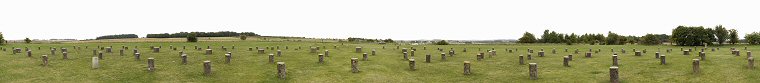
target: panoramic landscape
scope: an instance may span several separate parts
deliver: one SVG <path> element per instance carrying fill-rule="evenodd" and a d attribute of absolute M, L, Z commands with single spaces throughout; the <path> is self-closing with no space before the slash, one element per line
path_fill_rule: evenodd
<path fill-rule="evenodd" d="M 639 2 L 583 0 L 571 1 L 562 0 L 550 1 L 466 1 L 412 0 L 363 1 L 338 0 L 316 1 L 303 0 L 289 1 L 191 1 L 179 0 L 93 1 L 87 0 L 51 1 L 0 1 L 0 83 L 47 83 L 51 82 L 70 83 L 756 83 L 760 82 L 760 70 L 754 58 L 760 50 L 759 12 L 750 11 L 760 7 L 752 1 L 664 1 L 645 0 Z"/>

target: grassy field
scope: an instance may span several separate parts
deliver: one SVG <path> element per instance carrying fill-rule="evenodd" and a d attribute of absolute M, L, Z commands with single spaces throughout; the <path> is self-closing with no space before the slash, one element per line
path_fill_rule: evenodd
<path fill-rule="evenodd" d="M 217 42 L 205 41 L 207 42 L 189 43 L 178 42 L 170 43 L 88 43 L 84 42 L 57 44 L 14 44 L 1 46 L 9 50 L 0 52 L 0 83 L 17 82 L 74 82 L 78 83 L 99 82 L 218 82 L 226 83 L 255 82 L 291 82 L 300 83 L 307 82 L 332 83 L 359 82 L 382 83 L 421 83 L 460 82 L 509 82 L 513 83 L 534 82 L 568 82 L 572 83 L 609 82 L 609 69 L 611 62 L 612 48 L 620 54 L 620 75 L 622 82 L 631 83 L 663 82 L 680 83 L 688 82 L 723 83 L 760 83 L 760 70 L 747 68 L 746 50 L 741 46 L 731 46 L 709 47 L 721 49 L 714 52 L 707 50 L 707 59 L 701 62 L 702 74 L 691 74 L 691 67 L 692 59 L 698 58 L 696 51 L 689 55 L 681 55 L 680 48 L 688 49 L 693 47 L 627 45 L 578 45 L 536 44 L 522 45 L 518 44 L 504 45 L 400 45 L 401 48 L 416 48 L 417 70 L 413 71 L 409 70 L 407 60 L 402 59 L 401 49 L 396 49 L 396 44 L 337 43 L 333 42 L 298 42 L 294 41 L 272 42 L 240 41 Z M 276 52 L 268 49 L 266 54 L 259 54 L 254 51 L 248 51 L 248 47 L 277 47 L 283 52 L 283 56 L 275 58 L 277 62 L 285 62 L 287 66 L 287 79 L 280 79 L 276 77 L 276 64 L 267 63 L 267 54 Z M 533 60 L 525 60 L 530 63 L 538 63 L 539 80 L 530 80 L 528 76 L 528 65 L 519 65 L 518 60 L 518 55 L 527 55 L 527 49 L 534 49 L 537 53 L 541 48 L 546 51 L 546 57 L 538 57 L 535 52 Z M 354 47 L 363 47 L 365 52 L 369 52 L 373 49 L 377 50 L 377 55 L 369 57 L 369 61 L 359 61 L 361 73 L 350 73 L 350 58 L 361 58 L 361 53 L 354 53 Z M 105 53 L 99 69 L 91 69 L 92 50 L 98 46 L 114 46 L 114 53 Z M 318 53 L 309 53 L 309 46 L 325 46 L 319 53 L 330 51 L 330 57 L 326 57 L 326 63 L 322 64 L 317 63 Z M 458 54 L 446 60 L 440 60 L 440 53 L 437 48 L 447 49 L 454 48 Z M 69 60 L 63 60 L 59 50 L 54 56 L 50 54 L 50 47 L 63 47 L 69 49 Z M 492 48 L 497 51 L 497 55 L 493 57 L 487 57 L 482 61 L 477 61 L 475 55 Z M 203 76 L 202 61 L 212 60 L 213 70 L 213 76 Z M 232 64 L 225 64 L 221 46 L 227 46 L 233 54 Z M 25 52 L 13 55 L 11 51 L 11 47 L 21 48 L 28 47 L 33 51 L 33 57 L 27 57 Z M 584 58 L 583 54 L 572 54 L 574 50 L 578 49 L 583 53 L 587 52 L 589 48 L 596 50 L 601 49 L 600 53 L 594 53 L 592 58 Z M 655 59 L 654 54 L 659 49 L 667 57 L 668 65 L 659 65 L 659 59 Z M 147 72 L 147 60 L 150 56 L 155 58 L 157 71 Z M 463 75 L 463 61 L 472 61 L 472 75 Z M 575 55 L 570 67 L 562 67 L 562 57 L 569 54 Z M 204 55 L 203 51 L 192 50 L 196 45 L 204 48 L 209 45 L 214 51 L 214 55 Z M 185 51 L 188 55 L 189 64 L 185 65 L 180 64 L 179 51 Z M 142 54 L 142 60 L 135 61 L 131 50 L 136 46 Z M 41 55 L 49 55 L 50 59 L 50 66 L 42 66 Z M 741 56 L 732 56 L 728 49 L 732 47 L 742 50 Z M 642 56 L 634 56 L 632 49 L 649 51 Z M 162 46 L 161 53 L 152 53 L 149 46 Z M 129 46 L 129 50 L 125 51 L 126 55 L 120 56 L 118 52 L 121 46 Z M 433 54 L 431 63 L 424 63 L 424 54 Z M 760 50 L 757 46 L 750 46 L 749 51 L 755 51 Z M 508 53 L 504 49 L 518 49 L 513 53 Z M 169 46 L 179 47 L 177 51 L 171 50 Z M 553 48 L 557 48 L 557 54 L 550 53 Z M 675 51 L 667 54 L 665 49 L 672 49 Z M 569 52 L 565 52 L 563 48 L 569 48 Z M 628 52 L 620 53 L 623 48 Z M 82 49 L 73 49 L 78 45 Z M 465 47 L 468 52 L 462 52 Z M 185 45 L 187 49 L 181 48 Z M 235 45 L 235 49 L 230 48 Z"/>

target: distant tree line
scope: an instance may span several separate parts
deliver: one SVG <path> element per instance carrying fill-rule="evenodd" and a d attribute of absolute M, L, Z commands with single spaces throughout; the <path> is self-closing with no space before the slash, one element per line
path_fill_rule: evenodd
<path fill-rule="evenodd" d="M 195 37 L 238 37 L 242 35 L 251 36 L 261 36 L 258 34 L 256 34 L 252 32 L 240 32 L 240 33 L 229 31 L 221 31 L 219 32 L 183 32 L 168 34 L 170 33 L 152 34 L 148 34 L 147 33 L 146 38 L 180 38 L 187 37 L 192 34 L 194 34 Z"/>
<path fill-rule="evenodd" d="M 533 34 L 528 32 L 524 33 L 523 37 L 518 39 L 518 43 L 564 43 L 570 45 L 577 43 L 584 43 L 594 45 L 613 45 L 636 44 L 645 40 L 641 40 L 641 37 L 635 36 L 626 36 L 618 35 L 617 33 L 609 32 L 606 37 L 602 34 L 591 34 L 587 33 L 582 35 L 578 35 L 574 33 L 568 34 L 558 33 L 554 31 L 545 30 L 541 38 L 536 38 Z M 663 42 L 667 42 L 668 35 L 662 34 L 647 34 L 650 36 L 646 37 L 653 41 L 651 41 L 646 44 L 658 44 Z"/>
<path fill-rule="evenodd" d="M 593 45 L 618 45 L 631 44 L 654 45 L 662 44 L 664 42 L 670 42 L 676 45 L 685 46 L 690 46 L 711 45 L 716 43 L 721 45 L 725 43 L 735 44 L 739 42 L 738 34 L 735 29 L 728 30 L 720 24 L 714 28 L 705 28 L 701 26 L 679 26 L 672 30 L 672 35 L 660 34 L 647 34 L 643 36 L 627 36 L 619 35 L 610 31 L 608 32 L 606 37 L 602 34 L 585 34 L 578 36 L 574 33 L 569 34 L 565 34 L 554 32 L 556 31 L 545 30 L 541 38 L 537 38 L 532 34 L 528 32 L 524 33 L 523 37 L 519 38 L 517 43 L 565 43 L 569 44 L 578 43 L 585 43 Z M 754 32 L 756 33 L 749 34 L 745 37 L 746 41 L 750 44 L 760 44 L 760 33 Z"/>
<path fill-rule="evenodd" d="M 359 38 L 350 37 L 346 39 L 348 40 L 346 41 L 353 42 L 381 42 L 390 43 L 394 43 L 395 41 L 389 38 L 390 39 L 383 39 L 385 40 L 381 39 L 375 39 Z"/>
<path fill-rule="evenodd" d="M 715 43 L 721 44 L 721 46 L 725 42 L 727 42 L 731 44 L 735 44 L 739 42 L 738 32 L 734 29 L 727 30 L 726 28 L 721 25 L 719 25 L 714 28 L 705 28 L 701 26 L 678 26 L 677 28 L 673 29 L 672 34 L 673 35 L 670 39 L 677 45 L 684 46 L 698 46 L 708 44 L 706 45 L 711 45 Z"/>
<path fill-rule="evenodd" d="M 119 34 L 117 35 L 110 35 L 100 36 L 96 38 L 97 40 L 104 39 L 117 39 L 132 38 L 138 38 L 138 36 L 134 34 Z"/>

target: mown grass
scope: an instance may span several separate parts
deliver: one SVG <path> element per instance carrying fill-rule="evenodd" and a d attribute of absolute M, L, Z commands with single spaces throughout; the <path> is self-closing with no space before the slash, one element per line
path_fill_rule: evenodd
<path fill-rule="evenodd" d="M 97 82 L 237 82 L 292 82 L 301 83 L 305 82 L 340 83 L 348 82 L 405 83 L 473 82 L 509 82 L 513 83 L 534 82 L 567 82 L 574 83 L 609 82 L 609 69 L 611 62 L 612 49 L 619 52 L 622 47 L 628 52 L 620 53 L 620 76 L 623 82 L 631 83 L 662 82 L 682 83 L 687 82 L 730 83 L 755 83 L 760 82 L 760 70 L 747 68 L 746 50 L 741 46 L 718 46 L 709 48 L 721 48 L 713 52 L 707 50 L 707 59 L 701 62 L 702 72 L 698 74 L 691 74 L 691 59 L 697 58 L 696 51 L 690 55 L 681 55 L 680 48 L 688 49 L 693 47 L 627 45 L 573 45 L 543 44 L 473 45 L 400 45 L 401 48 L 416 48 L 417 70 L 411 71 L 408 67 L 408 61 L 402 59 L 401 49 L 397 49 L 395 44 L 383 45 L 379 44 L 294 42 L 265 42 L 240 41 L 236 42 L 160 43 L 83 43 L 61 44 L 14 44 L 1 46 L 9 50 L 0 52 L 0 82 L 74 82 L 78 83 Z M 267 54 L 276 52 L 268 49 L 266 54 L 259 54 L 254 51 L 247 51 L 249 47 L 277 47 L 283 52 L 283 56 L 275 58 L 277 62 L 285 62 L 287 66 L 288 76 L 285 80 L 276 77 L 276 64 L 267 63 Z M 518 55 L 527 55 L 527 49 L 533 49 L 537 52 L 543 48 L 548 56 L 538 58 L 536 52 L 533 59 L 526 62 L 539 64 L 539 80 L 529 80 L 527 65 L 518 65 Z M 354 48 L 358 46 L 363 47 L 365 52 L 369 53 L 373 49 L 377 50 L 377 55 L 369 57 L 369 61 L 359 61 L 361 73 L 350 73 L 350 57 L 361 58 L 361 53 L 355 53 Z M 114 46 L 114 53 L 105 53 L 105 59 L 101 61 L 100 69 L 91 69 L 92 50 L 98 46 Z M 63 60 L 59 50 L 56 56 L 50 54 L 49 47 L 64 47 L 69 49 L 69 60 Z M 458 54 L 446 60 L 440 60 L 440 52 L 435 48 L 447 49 L 454 48 Z M 476 61 L 475 54 L 492 48 L 497 51 L 497 55 L 493 57 L 486 56 L 484 61 Z M 34 57 L 29 58 L 23 53 L 12 55 L 10 47 L 22 48 L 28 47 L 33 50 Z M 213 76 L 203 76 L 202 63 L 205 59 L 212 61 L 213 69 Z M 570 67 L 562 67 L 562 56 L 570 54 L 576 49 L 580 49 L 581 54 L 574 54 Z M 222 46 L 228 47 L 233 54 L 232 64 L 224 64 Z M 655 59 L 653 55 L 658 49 L 668 58 L 668 65 L 659 65 L 659 59 Z M 203 55 L 203 51 L 192 50 L 195 45 L 202 47 L 211 46 L 214 51 L 214 55 Z M 326 63 L 322 64 L 317 63 L 317 54 L 325 51 L 330 50 L 330 57 L 326 57 Z M 150 56 L 155 58 L 157 71 L 147 72 L 147 60 Z M 463 74 L 463 61 L 471 61 L 473 75 L 467 75 Z M 189 64 L 181 66 L 178 52 L 184 50 L 188 55 Z M 143 55 L 141 60 L 135 61 L 131 53 L 136 45 Z M 600 53 L 594 53 L 592 58 L 584 58 L 583 54 L 590 48 L 596 50 L 601 49 Z M 742 50 L 742 55 L 737 57 L 730 54 L 729 47 L 735 47 Z M 49 55 L 51 63 L 47 66 L 41 66 L 41 55 Z M 119 56 L 118 51 L 122 45 L 130 47 L 125 56 Z M 326 47 L 317 53 L 309 53 L 309 46 L 315 46 Z M 148 46 L 162 46 L 161 53 L 152 53 Z M 633 56 L 633 49 L 649 51 L 642 56 Z M 432 54 L 432 63 L 424 63 L 424 54 Z M 504 49 L 518 49 L 513 53 L 508 53 Z M 169 49 L 170 45 L 178 47 L 177 51 Z M 557 54 L 551 54 L 552 47 L 557 49 Z M 748 50 L 760 50 L 755 46 L 751 46 Z M 675 52 L 665 53 L 666 49 L 673 49 Z M 79 46 L 83 49 L 74 49 L 73 46 Z M 467 48 L 467 52 L 462 52 L 462 48 Z M 569 52 L 564 52 L 564 48 L 569 48 Z M 187 50 L 181 47 L 187 45 Z M 234 45 L 236 49 L 230 49 Z M 38 51 L 37 47 L 43 48 Z"/>

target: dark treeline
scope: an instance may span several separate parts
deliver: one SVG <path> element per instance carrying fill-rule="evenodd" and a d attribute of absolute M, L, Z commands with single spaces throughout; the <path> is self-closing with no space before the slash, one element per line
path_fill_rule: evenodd
<path fill-rule="evenodd" d="M 252 32 L 240 32 L 240 33 L 229 31 L 221 31 L 219 32 L 183 32 L 168 34 L 170 33 L 154 34 L 148 34 L 147 33 L 146 38 L 183 38 L 188 36 L 189 35 L 194 34 L 196 38 L 197 37 L 233 37 L 242 35 L 251 36 L 261 36 Z"/>
<path fill-rule="evenodd" d="M 394 43 L 395 41 L 391 39 L 383 39 L 385 40 L 381 39 L 375 39 L 359 38 L 350 37 L 346 39 L 350 42 L 381 42 L 390 43 Z"/>
<path fill-rule="evenodd" d="M 701 26 L 679 26 L 672 30 L 672 35 L 660 34 L 647 34 L 643 36 L 627 36 L 619 35 L 616 33 L 608 32 L 606 37 L 602 34 L 584 34 L 579 36 L 574 33 L 569 34 L 565 34 L 559 33 L 553 31 L 545 30 L 543 35 L 539 38 L 535 38 L 531 33 L 526 32 L 522 38 L 518 39 L 518 43 L 565 43 L 569 44 L 578 43 L 585 43 L 593 45 L 618 45 L 631 44 L 654 45 L 662 44 L 664 42 L 668 42 L 672 43 L 676 45 L 685 46 L 694 46 L 718 44 L 722 44 L 726 43 L 735 44 L 740 42 L 737 31 L 734 29 L 727 30 L 724 26 L 719 25 L 713 28 L 705 28 Z M 746 40 L 750 44 L 760 44 L 760 34 L 747 34 Z"/>
<path fill-rule="evenodd" d="M 97 40 L 101 39 L 117 39 L 132 38 L 138 38 L 138 36 L 134 34 L 120 34 L 116 35 L 110 35 L 100 36 L 95 39 L 99 39 Z"/>
<path fill-rule="evenodd" d="M 526 32 L 522 38 L 518 39 L 518 43 L 565 43 L 569 45 L 576 43 L 585 43 L 593 45 L 621 45 L 629 43 L 634 44 L 640 42 L 641 37 L 635 36 L 628 36 L 618 35 L 617 33 L 609 32 L 606 37 L 602 34 L 588 34 L 578 35 L 574 33 L 568 34 L 559 33 L 554 31 L 545 30 L 543 35 L 539 38 L 535 38 L 531 33 Z M 653 38 L 658 39 L 654 41 L 659 43 L 666 42 L 668 35 L 662 34 L 648 34 L 653 36 Z"/>

